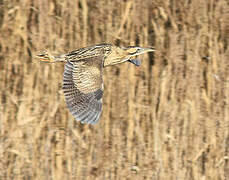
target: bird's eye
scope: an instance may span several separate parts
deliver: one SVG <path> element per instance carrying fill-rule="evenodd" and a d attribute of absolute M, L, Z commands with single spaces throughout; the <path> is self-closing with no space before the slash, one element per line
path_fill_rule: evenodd
<path fill-rule="evenodd" d="M 107 53 L 111 52 L 110 51 L 110 48 L 108 47 L 106 48 L 104 48 L 104 52 Z"/>

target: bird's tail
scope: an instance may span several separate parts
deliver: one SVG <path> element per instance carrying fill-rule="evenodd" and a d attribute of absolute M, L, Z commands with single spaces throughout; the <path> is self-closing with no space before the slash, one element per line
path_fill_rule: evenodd
<path fill-rule="evenodd" d="M 47 51 L 44 52 L 35 56 L 37 58 L 41 60 L 41 61 L 48 62 L 52 62 L 50 63 L 55 62 L 65 62 L 66 60 L 64 55 L 57 56 L 53 56 L 52 54 Z"/>

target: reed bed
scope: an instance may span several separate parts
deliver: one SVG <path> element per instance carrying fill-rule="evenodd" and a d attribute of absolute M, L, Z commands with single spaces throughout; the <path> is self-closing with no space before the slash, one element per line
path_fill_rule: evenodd
<path fill-rule="evenodd" d="M 229 5 L 227 0 L 213 1 L 146 0 L 125 1 L 99 0 L 68 0 L 64 1 L 48 0 L 0 0 L 0 138 L 0 179 L 77 179 L 81 180 L 98 179 L 149 179 L 153 180 L 182 179 L 198 180 L 202 179 L 223 180 L 229 179 Z M 140 68 L 128 63 L 106 68 L 104 72 L 105 93 L 103 100 L 103 113 L 99 123 L 93 126 L 89 125 L 82 125 L 74 120 L 66 107 L 63 94 L 61 90 L 62 76 L 64 64 L 60 63 L 55 64 L 41 63 L 32 57 L 44 49 L 58 54 L 67 52 L 78 48 L 105 42 L 122 46 L 137 45 L 145 47 L 155 47 L 156 52 L 140 56 L 143 61 Z"/>

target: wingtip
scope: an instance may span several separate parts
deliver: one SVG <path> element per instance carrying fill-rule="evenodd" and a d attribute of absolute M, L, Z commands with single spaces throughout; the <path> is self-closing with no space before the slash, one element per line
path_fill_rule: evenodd
<path fill-rule="evenodd" d="M 140 66 L 141 64 L 141 60 L 139 59 L 129 59 L 131 60 L 127 60 L 136 66 Z"/>

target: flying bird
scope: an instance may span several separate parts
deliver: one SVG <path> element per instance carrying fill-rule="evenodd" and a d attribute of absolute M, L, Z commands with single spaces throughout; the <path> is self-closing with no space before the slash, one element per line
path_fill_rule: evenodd
<path fill-rule="evenodd" d="M 97 123 L 101 115 L 102 109 L 103 83 L 103 68 L 107 66 L 113 65 L 125 62 L 129 62 L 139 66 L 142 62 L 138 59 L 134 59 L 135 56 L 148 52 L 154 51 L 154 48 L 144 48 L 140 47 L 132 46 L 126 48 L 120 47 L 110 44 L 101 44 L 92 46 L 79 49 L 66 54 L 55 56 L 47 52 L 35 56 L 42 61 L 53 62 L 66 62 L 64 71 L 63 76 L 63 83 L 62 87 L 65 98 L 66 104 L 74 118 L 82 123 L 94 124 Z"/>

